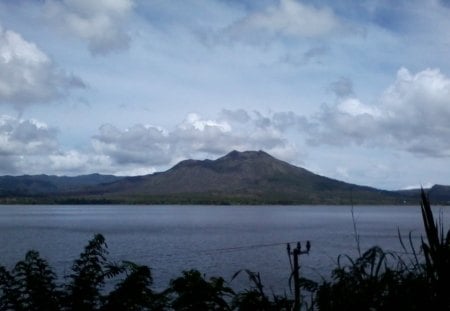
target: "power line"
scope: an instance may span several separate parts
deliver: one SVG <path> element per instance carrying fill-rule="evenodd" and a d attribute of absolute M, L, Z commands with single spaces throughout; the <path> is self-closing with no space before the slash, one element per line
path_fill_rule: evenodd
<path fill-rule="evenodd" d="M 285 245 L 284 246 L 289 243 L 297 243 L 292 241 L 291 241 L 289 242 L 280 242 L 276 243 L 260 244 L 255 244 L 243 246 L 229 247 L 225 248 L 207 249 L 203 250 L 199 250 L 196 252 L 209 253 L 213 253 L 217 252 L 218 253 L 222 252 L 235 251 L 248 250 L 257 248 L 270 247 L 274 246 Z"/>

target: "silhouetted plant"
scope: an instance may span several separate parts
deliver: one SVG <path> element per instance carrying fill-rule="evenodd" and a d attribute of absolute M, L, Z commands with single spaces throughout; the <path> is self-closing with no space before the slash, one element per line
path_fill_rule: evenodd
<path fill-rule="evenodd" d="M 355 260 L 345 256 L 348 260 L 348 265 L 341 265 L 341 256 L 338 262 L 338 267 L 333 271 L 332 276 L 333 282 L 325 282 L 319 286 L 316 299 L 318 305 L 320 310 L 368 310 L 372 308 L 376 310 L 384 309 L 386 297 L 397 284 L 398 273 L 389 267 L 387 260 L 388 256 L 393 256 L 391 253 L 385 253 L 380 247 L 372 247 Z"/>
<path fill-rule="evenodd" d="M 40 258 L 39 253 L 35 251 L 29 251 L 26 255 L 24 260 L 18 262 L 13 270 L 14 284 L 14 288 L 18 293 L 17 305 L 15 307 L 16 310 L 20 309 L 27 310 L 60 310 L 59 302 L 60 294 L 57 290 L 55 282 L 55 275 L 45 259 Z"/>
<path fill-rule="evenodd" d="M 10 273 L 4 267 L 0 267 L 0 289 L 1 293 L 0 302 L 0 310 L 60 310 L 59 301 L 60 295 L 55 284 L 55 275 L 45 260 L 40 257 L 38 252 L 34 251 L 28 251 L 24 260 L 19 261 Z"/>
<path fill-rule="evenodd" d="M 7 310 L 12 310 L 14 306 L 18 305 L 18 301 L 20 297 L 18 292 L 14 290 L 14 279 L 9 271 L 8 271 L 2 266 L 0 266 L 0 311 Z"/>
<path fill-rule="evenodd" d="M 100 234 L 96 234 L 92 240 L 88 244 L 80 255 L 80 257 L 74 261 L 72 268 L 72 272 L 69 276 L 70 283 L 66 287 L 66 291 L 65 304 L 67 309 L 76 311 L 78 310 L 83 311 L 98 310 L 102 304 L 103 300 L 105 299 L 101 293 L 106 278 L 110 278 L 122 272 L 122 268 L 112 264 L 107 261 L 106 257 L 108 253 L 105 238 Z"/>
<path fill-rule="evenodd" d="M 347 256 L 348 264 L 343 267 L 338 260 L 338 267 L 332 272 L 332 282 L 323 282 L 318 289 L 316 299 L 317 307 L 321 310 L 420 310 L 428 309 L 437 310 L 450 310 L 450 293 L 448 289 L 450 285 L 450 230 L 444 238 L 443 223 L 436 225 L 428 198 L 422 189 L 421 198 L 421 208 L 427 243 L 422 238 L 422 245 L 423 253 L 416 252 L 410 233 L 409 238 L 411 252 L 409 260 L 393 253 L 384 252 L 380 247 L 372 247 L 357 259 L 353 260 Z M 401 245 L 405 251 L 407 249 L 399 233 Z M 420 261 L 424 256 L 425 262 Z"/>
<path fill-rule="evenodd" d="M 232 280 L 234 279 L 243 271 L 246 273 L 251 283 L 251 288 L 240 293 L 235 296 L 233 300 L 233 306 L 238 310 L 271 310 L 272 307 L 268 297 L 264 291 L 264 287 L 262 283 L 261 278 L 259 273 L 248 270 L 240 270 L 233 275 Z"/>
<path fill-rule="evenodd" d="M 449 289 L 450 283 L 450 229 L 444 237 L 444 232 L 442 220 L 438 223 L 434 219 L 429 199 L 422 188 L 421 193 L 421 208 L 426 237 L 426 242 L 422 239 L 422 248 L 424 252 L 426 272 L 426 276 L 429 280 L 434 293 L 434 304 L 437 306 L 445 306 L 450 308 L 450 293 Z"/>
<path fill-rule="evenodd" d="M 167 301 L 164 295 L 154 293 L 150 288 L 153 282 L 150 269 L 146 266 L 142 266 L 131 262 L 126 261 L 121 264 L 127 276 L 127 277 L 121 281 L 111 293 L 106 297 L 106 301 L 101 310 L 112 310 L 127 310 L 131 311 L 144 310 L 164 310 Z"/>
<path fill-rule="evenodd" d="M 171 280 L 170 284 L 169 293 L 175 294 L 175 297 L 172 299 L 171 306 L 174 310 L 184 311 L 193 310 L 199 311 L 218 310 L 231 310 L 231 308 L 228 304 L 226 299 L 233 296 L 234 294 L 233 290 L 227 286 L 223 278 L 219 277 L 211 277 L 208 282 L 199 271 L 195 270 L 183 271 L 183 272 L 181 277 Z"/>
<path fill-rule="evenodd" d="M 247 275 L 251 284 L 251 287 L 235 295 L 232 304 L 233 308 L 242 311 L 258 310 L 263 311 L 288 310 L 291 310 L 293 306 L 293 300 L 289 299 L 285 296 L 272 295 L 272 299 L 269 298 L 264 291 L 264 286 L 259 273 L 248 270 L 240 270 L 235 273 L 232 279 L 236 278 L 238 275 L 244 271 Z"/>

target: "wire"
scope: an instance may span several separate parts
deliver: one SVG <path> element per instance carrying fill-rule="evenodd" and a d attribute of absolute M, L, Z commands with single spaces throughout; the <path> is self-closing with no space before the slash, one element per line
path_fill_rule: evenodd
<path fill-rule="evenodd" d="M 211 249 L 199 250 L 197 251 L 200 252 L 209 253 L 220 252 L 237 251 L 254 249 L 257 248 L 270 247 L 275 246 L 284 245 L 292 243 L 297 243 L 297 241 L 293 242 L 293 241 L 289 242 L 280 242 L 276 243 L 260 244 L 256 244 L 244 246 L 240 246 L 224 248 Z"/>

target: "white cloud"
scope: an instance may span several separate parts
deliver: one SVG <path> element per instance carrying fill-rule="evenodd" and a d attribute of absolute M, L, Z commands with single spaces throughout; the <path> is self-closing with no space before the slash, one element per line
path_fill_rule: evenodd
<path fill-rule="evenodd" d="M 322 37 L 342 29 L 343 27 L 338 17 L 334 14 L 332 10 L 326 7 L 319 8 L 305 4 L 295 0 L 281 0 L 276 4 L 268 7 L 262 11 L 251 12 L 244 18 L 231 27 L 230 31 L 237 36 L 253 32 L 260 32 L 271 37 L 280 36 L 305 38 Z"/>
<path fill-rule="evenodd" d="M 344 114 L 354 117 L 356 116 L 367 115 L 375 117 L 381 116 L 381 112 L 379 111 L 377 107 L 373 107 L 362 103 L 356 98 L 346 98 L 339 102 L 339 103 L 336 107 L 338 111 Z"/>
<path fill-rule="evenodd" d="M 210 125 L 202 128 L 194 126 L 198 119 L 190 126 L 186 126 L 186 122 L 191 122 L 188 118 L 176 129 L 171 133 L 171 137 L 177 148 L 185 156 L 198 156 L 198 154 L 202 154 L 218 156 L 227 153 L 232 150 L 264 150 L 270 153 L 273 153 L 285 159 L 292 156 L 294 147 L 289 143 L 281 130 L 277 126 L 276 116 L 264 116 L 256 111 L 251 114 L 244 110 L 237 110 L 235 111 L 225 110 L 219 115 L 218 120 L 203 120 L 201 121 Z"/>
<path fill-rule="evenodd" d="M 80 150 L 71 150 L 63 151 L 57 137 L 58 131 L 45 123 L 34 119 L 21 119 L 6 115 L 0 115 L 0 175 L 9 174 L 17 175 L 24 174 L 42 174 L 75 175 L 96 172 L 111 172 L 113 168 L 110 160 L 105 156 L 96 154 L 90 151 L 84 152 Z"/>
<path fill-rule="evenodd" d="M 282 132 L 278 127 L 280 115 L 265 117 L 257 113 L 250 114 L 244 110 L 234 111 L 224 110 L 217 119 L 206 119 L 195 113 L 190 114 L 177 126 L 170 130 L 164 129 L 154 126 L 145 126 L 140 124 L 122 130 L 112 125 L 104 125 L 99 129 L 99 133 L 93 136 L 92 143 L 96 154 L 108 157 L 114 166 L 118 168 L 122 165 L 128 166 L 127 172 L 131 172 L 131 168 L 152 170 L 166 168 L 181 159 L 194 158 L 209 158 L 223 155 L 233 150 L 264 150 L 284 159 L 290 159 L 296 155 L 294 146 L 288 143 Z M 268 122 L 262 126 L 261 119 L 267 118 Z"/>
<path fill-rule="evenodd" d="M 183 130 L 188 130 L 193 129 L 201 131 L 205 131 L 205 128 L 215 128 L 222 132 L 227 132 L 231 131 L 231 129 L 230 125 L 225 122 L 219 122 L 212 120 L 202 120 L 200 116 L 198 114 L 194 113 L 190 113 L 187 117 L 184 122 L 179 125 L 179 128 Z"/>
<path fill-rule="evenodd" d="M 41 157 L 56 151 L 58 147 L 58 143 L 56 135 L 57 133 L 56 129 L 49 127 L 45 124 L 34 120 L 25 120 L 19 119 L 6 115 L 0 115 L 0 162 L 2 163 L 0 167 L 0 173 L 14 173 L 22 171 L 28 172 L 33 170 L 34 168 L 27 159 Z"/>
<path fill-rule="evenodd" d="M 92 137 L 92 147 L 85 150 L 64 150 L 57 139 L 57 130 L 38 120 L 24 120 L 4 115 L 0 117 L 0 158 L 3 162 L 0 166 L 0 174 L 39 174 L 76 175 L 96 172 L 120 175 L 138 175 L 147 174 L 166 169 L 180 160 L 191 158 L 203 159 L 221 156 L 233 150 L 264 150 L 284 160 L 291 160 L 299 156 L 295 146 L 289 143 L 283 133 L 285 126 L 294 127 L 295 116 L 291 113 L 278 113 L 266 115 L 256 112 L 249 113 L 245 110 L 233 111 L 224 110 L 217 119 L 208 119 L 192 112 L 178 125 L 170 130 L 155 126 L 138 124 L 123 130 L 106 123 L 100 127 L 97 134 Z M 281 130 L 280 121 L 284 119 L 289 120 Z"/>
<path fill-rule="evenodd" d="M 32 120 L 23 120 L 2 114 L 0 117 L 0 155 L 9 155 L 18 156 L 42 154 L 50 152 L 56 149 L 58 145 L 56 137 L 56 130 L 47 126 L 48 125 Z"/>
<path fill-rule="evenodd" d="M 450 118 L 450 79 L 436 69 L 426 69 L 415 74 L 402 67 L 398 72 L 396 79 L 383 93 L 375 104 L 365 104 L 356 98 L 339 98 L 335 106 L 324 106 L 317 118 L 319 125 L 311 136 L 311 140 L 316 143 L 342 144 L 355 142 L 359 144 L 388 146 L 418 154 L 434 157 L 450 157 L 450 126 L 448 122 Z"/>
<path fill-rule="evenodd" d="M 0 25 L 0 104 L 6 104 L 11 105 L 16 109 L 21 111 L 28 105 L 39 103 L 46 103 L 51 102 L 66 96 L 71 89 L 85 87 L 83 81 L 75 76 L 66 74 L 57 68 L 52 62 L 50 58 L 33 43 L 27 41 L 19 34 L 11 30 L 5 30 Z"/>
<path fill-rule="evenodd" d="M 100 172 L 104 174 L 117 173 L 117 167 L 114 166 L 112 162 L 107 156 L 96 154 L 91 151 L 83 152 L 80 150 L 70 150 L 66 151 L 59 151 L 47 155 L 41 159 L 46 161 L 47 172 L 58 175 L 76 175 L 96 173 Z"/>
<path fill-rule="evenodd" d="M 134 6 L 133 0 L 98 0 L 94 1 L 88 0 L 65 0 L 61 1 L 51 0 L 47 0 L 45 4 L 45 15 L 63 30 L 80 38 L 87 41 L 90 52 L 94 55 L 103 55 L 113 51 L 117 51 L 127 49 L 130 41 L 130 37 L 124 28 L 125 22 L 132 10 Z"/>
<path fill-rule="evenodd" d="M 100 127 L 99 134 L 95 135 L 92 141 L 95 152 L 109 157 L 113 163 L 120 165 L 130 164 L 131 163 L 143 166 L 147 165 L 149 166 L 169 164 L 170 160 L 170 145 L 168 144 L 166 134 L 160 129 L 153 126 L 136 125 L 130 128 L 124 130 L 120 130 L 112 125 L 106 124 Z"/>

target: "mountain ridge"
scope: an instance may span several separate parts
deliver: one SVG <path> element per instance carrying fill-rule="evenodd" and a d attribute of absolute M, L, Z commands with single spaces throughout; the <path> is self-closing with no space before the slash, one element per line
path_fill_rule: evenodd
<path fill-rule="evenodd" d="M 184 160 L 165 171 L 143 176 L 127 177 L 94 174 L 75 177 L 55 177 L 52 182 L 42 177 L 33 177 L 41 182 L 48 182 L 48 191 L 41 190 L 34 192 L 26 188 L 26 177 L 18 178 L 17 184 L 21 185 L 16 192 L 3 192 L 4 177 L 0 177 L 0 198 L 4 203 L 13 198 L 19 201 L 35 200 L 37 204 L 44 201 L 62 203 L 123 203 L 146 204 L 416 204 L 417 198 L 415 192 L 389 191 L 349 183 L 316 174 L 304 168 L 296 166 L 278 159 L 263 151 L 246 151 L 240 152 L 235 150 L 215 160 Z M 442 186 L 439 191 L 434 191 L 442 202 L 450 202 L 450 187 Z M 35 185 L 35 189 L 41 189 Z"/>

